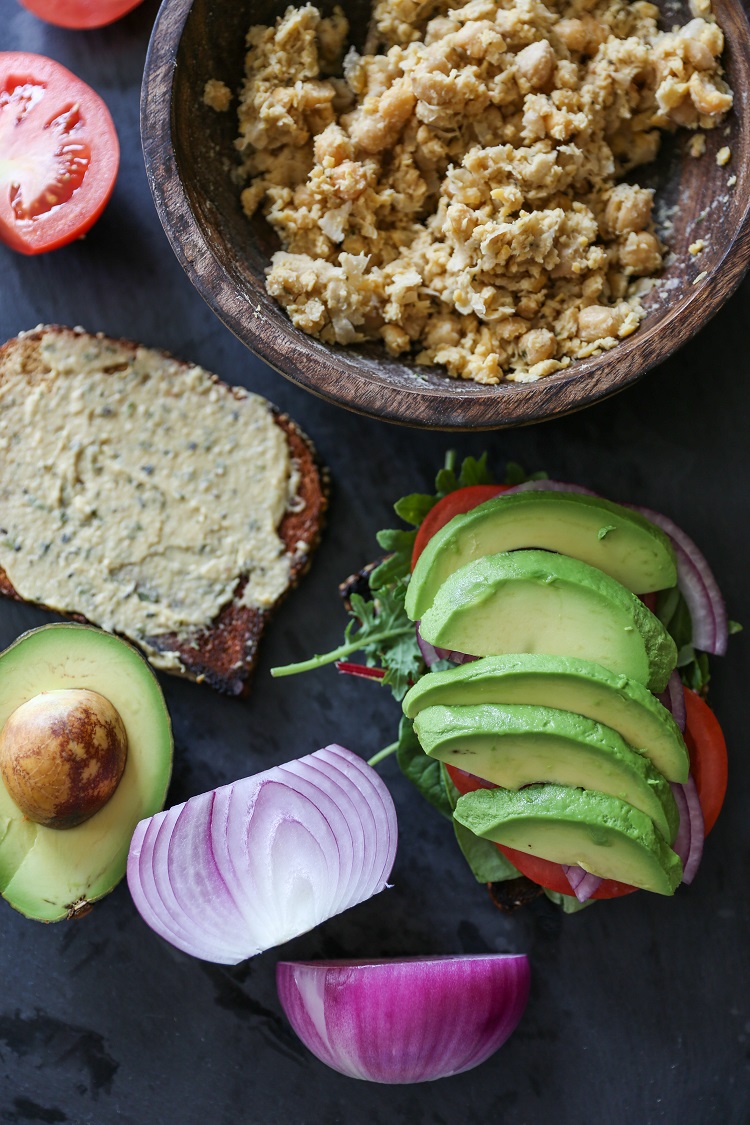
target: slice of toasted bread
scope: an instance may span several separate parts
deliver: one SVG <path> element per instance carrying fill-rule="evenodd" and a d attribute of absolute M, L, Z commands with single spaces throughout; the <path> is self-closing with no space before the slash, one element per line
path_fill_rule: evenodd
<path fill-rule="evenodd" d="M 288 559 L 288 584 L 272 603 L 261 607 L 243 602 L 246 578 L 239 574 L 232 596 L 208 625 L 141 638 L 145 652 L 160 667 L 159 653 L 169 654 L 164 670 L 210 685 L 223 693 L 238 695 L 247 693 L 249 678 L 257 660 L 259 642 L 272 612 L 309 567 L 312 553 L 319 541 L 328 501 L 329 479 L 311 442 L 290 418 L 267 404 L 274 421 L 283 430 L 294 475 L 296 495 L 291 498 L 276 530 Z M 134 357 L 145 353 L 139 344 L 54 325 L 40 327 L 19 335 L 0 348 L 0 411 L 3 385 L 10 377 L 27 379 L 30 392 L 51 373 L 42 351 L 42 341 L 52 333 L 59 340 L 98 349 L 113 348 Z M 49 605 L 43 598 L 32 603 L 74 619 L 84 621 L 81 604 Z M 0 593 L 21 602 L 30 600 L 19 595 L 6 571 L 0 565 Z M 240 400 L 248 393 L 220 382 L 214 375 L 210 377 L 215 387 Z M 150 353 L 175 366 L 172 370 L 188 371 L 193 365 L 181 363 L 162 351 Z M 10 454 L 0 451 L 0 485 L 4 474 L 14 473 Z M 26 480 L 23 487 L 33 492 L 34 482 Z M 123 633 L 138 644 L 136 637 Z M 40 463 L 39 474 L 45 473 Z"/>

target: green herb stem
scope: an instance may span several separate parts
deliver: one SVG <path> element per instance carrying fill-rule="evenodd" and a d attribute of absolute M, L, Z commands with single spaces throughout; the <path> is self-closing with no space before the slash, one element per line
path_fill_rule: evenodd
<path fill-rule="evenodd" d="M 271 676 L 277 678 L 313 670 L 339 660 L 360 650 L 365 646 L 369 648 L 384 641 L 412 634 L 414 629 L 413 623 L 409 625 L 379 632 L 373 632 L 361 640 L 356 637 L 350 642 L 340 646 L 326 654 L 314 656 L 304 661 L 270 669 Z"/>
<path fill-rule="evenodd" d="M 372 767 L 376 765 L 383 760 L 397 751 L 399 746 L 399 742 L 395 742 L 387 746 L 370 758 L 367 762 L 368 765 Z"/>

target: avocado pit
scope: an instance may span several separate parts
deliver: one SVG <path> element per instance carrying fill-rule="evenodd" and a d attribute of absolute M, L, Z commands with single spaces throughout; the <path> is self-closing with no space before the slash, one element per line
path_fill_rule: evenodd
<path fill-rule="evenodd" d="M 73 688 L 41 692 L 18 707 L 8 718 L 0 734 L 0 773 L 11 798 L 27 819 L 45 827 L 57 829 L 73 828 L 97 813 L 113 796 L 124 771 L 128 747 L 127 735 L 121 716 L 109 700 L 95 691 Z"/>

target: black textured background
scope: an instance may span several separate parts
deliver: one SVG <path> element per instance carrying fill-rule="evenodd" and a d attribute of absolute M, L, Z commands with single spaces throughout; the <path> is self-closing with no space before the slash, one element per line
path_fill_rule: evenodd
<path fill-rule="evenodd" d="M 695 884 L 668 900 L 640 893 L 566 918 L 544 900 L 509 918 L 497 913 L 468 873 L 446 826 L 401 779 L 392 759 L 380 767 L 399 808 L 401 836 L 392 889 L 282 949 L 284 958 L 471 951 L 527 951 L 534 979 L 529 1007 L 517 1033 L 494 1059 L 466 1075 L 423 1086 L 385 1087 L 350 1081 L 323 1067 L 300 1046 L 284 1022 L 274 989 L 275 950 L 231 970 L 194 961 L 156 938 L 140 919 L 123 884 L 82 921 L 43 927 L 0 905 L 0 1122 L 267 1125 L 547 1123 L 744 1123 L 750 1120 L 748 913 L 748 849 L 747 639 L 734 637 L 728 659 L 715 661 L 711 700 L 725 727 L 730 753 L 730 794 Z M 343 413 L 303 393 L 254 359 L 209 313 L 178 267 L 154 213 L 143 169 L 138 132 L 139 82 L 156 5 L 150 0 L 117 25 L 95 32 L 62 31 L 41 23 L 10 0 L 0 0 L 0 49 L 44 52 L 69 67 L 101 92 L 113 112 L 123 148 L 120 178 L 105 216 L 84 241 L 50 255 L 26 259 L 0 246 L 0 339 L 44 321 L 83 326 L 166 348 L 268 396 L 304 425 L 332 470 L 335 490 L 327 535 L 307 581 L 285 604 L 266 640 L 254 688 L 247 702 L 227 700 L 188 683 L 163 678 L 177 739 L 171 802 L 337 740 L 367 757 L 393 738 L 399 710 L 384 690 L 325 671 L 286 681 L 271 681 L 267 669 L 337 644 L 344 624 L 335 584 L 375 554 L 374 533 L 392 522 L 390 505 L 402 493 L 427 486 L 449 445 L 476 456 L 486 447 L 498 469 L 509 458 L 591 486 L 614 499 L 639 502 L 667 512 L 703 545 L 727 598 L 731 616 L 750 625 L 748 505 L 748 283 L 694 343 L 634 389 L 585 413 L 529 430 L 454 438 L 393 428 Z M 0 644 L 48 617 L 4 601 L 0 606 Z"/>

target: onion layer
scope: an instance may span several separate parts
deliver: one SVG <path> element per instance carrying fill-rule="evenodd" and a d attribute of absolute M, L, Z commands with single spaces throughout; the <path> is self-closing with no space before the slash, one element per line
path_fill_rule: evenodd
<path fill-rule="evenodd" d="M 398 825 L 391 796 L 377 773 L 353 753 L 339 746 L 330 746 L 308 756 L 198 796 L 138 824 L 131 843 L 127 869 L 128 884 L 137 908 L 149 926 L 178 948 L 196 957 L 222 964 L 234 964 L 300 934 L 384 889 L 395 858 Z"/>
<path fill-rule="evenodd" d="M 704 839 L 704 819 L 694 779 L 690 776 L 685 784 L 670 783 L 680 815 L 680 820 L 678 834 L 672 847 L 683 862 L 683 883 L 690 884 L 693 880 L 702 859 Z"/>
<path fill-rule="evenodd" d="M 348 1077 L 383 1083 L 416 1083 L 457 1074 L 481 1064 L 505 1042 L 520 1021 L 528 998 L 530 973 L 527 956 L 488 954 L 372 961 L 282 962 L 277 966 L 277 985 L 282 1006 L 297 1035 L 321 1061 Z"/>
<path fill-rule="evenodd" d="M 428 668 L 441 660 L 447 660 L 455 664 L 462 664 L 475 661 L 477 657 L 472 655 L 442 648 L 437 648 L 425 640 L 422 636 L 419 627 L 419 622 L 415 622 L 416 639 L 423 658 Z"/>
<path fill-rule="evenodd" d="M 664 692 L 659 693 L 657 697 L 672 715 L 680 731 L 684 733 L 686 725 L 686 710 L 684 689 L 679 672 L 676 668 L 672 673 Z"/>
<path fill-rule="evenodd" d="M 575 895 L 579 902 L 586 902 L 600 886 L 602 878 L 587 872 L 579 866 L 562 864 L 562 869 Z"/>
<path fill-rule="evenodd" d="M 715 655 L 725 655 L 728 641 L 728 622 L 725 604 L 715 578 L 705 558 L 696 545 L 671 519 L 648 508 L 630 505 L 634 509 L 665 531 L 672 541 L 675 551 L 677 564 L 678 586 L 685 599 L 691 616 L 693 645 L 700 650 Z"/>

